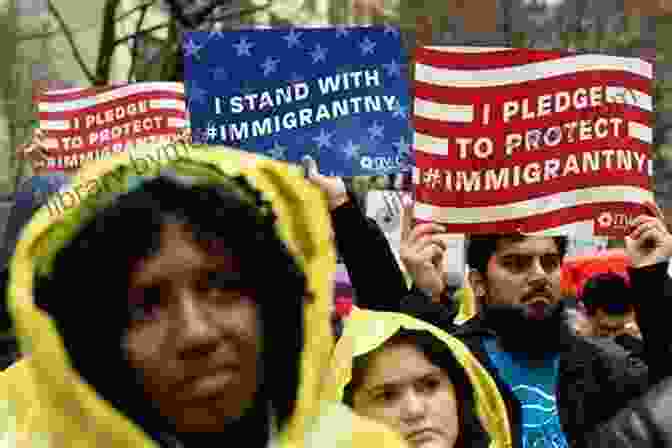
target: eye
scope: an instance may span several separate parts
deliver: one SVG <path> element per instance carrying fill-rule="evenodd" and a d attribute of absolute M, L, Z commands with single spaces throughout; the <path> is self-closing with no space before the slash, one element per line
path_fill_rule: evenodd
<path fill-rule="evenodd" d="M 542 256 L 541 262 L 543 269 L 547 272 L 552 272 L 559 268 L 561 264 L 561 258 L 559 254 L 547 254 Z"/>
<path fill-rule="evenodd" d="M 522 255 L 511 255 L 504 258 L 503 265 L 508 269 L 513 272 L 521 272 L 525 270 L 529 265 L 531 261 L 531 257 Z"/>
<path fill-rule="evenodd" d="M 441 379 L 434 377 L 427 377 L 429 378 L 424 378 L 420 381 L 419 386 L 420 391 L 427 393 L 431 393 L 437 390 L 441 384 Z"/>
<path fill-rule="evenodd" d="M 153 320 L 157 318 L 161 308 L 161 293 L 159 287 L 150 287 L 132 291 L 129 298 L 131 304 L 129 305 L 130 317 L 133 322 L 145 322 Z"/>
<path fill-rule="evenodd" d="M 389 402 L 394 401 L 397 396 L 398 395 L 396 391 L 391 389 L 384 389 L 379 392 L 375 393 L 373 397 L 374 401 L 381 403 L 385 403 Z"/>
<path fill-rule="evenodd" d="M 212 271 L 206 273 L 199 278 L 195 287 L 201 292 L 205 292 L 206 293 L 215 291 L 220 292 L 242 291 L 244 288 L 241 276 L 237 273 L 227 272 Z"/>

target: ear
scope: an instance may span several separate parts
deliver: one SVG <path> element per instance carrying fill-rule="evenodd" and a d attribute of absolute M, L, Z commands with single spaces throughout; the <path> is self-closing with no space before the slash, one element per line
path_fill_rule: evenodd
<path fill-rule="evenodd" d="M 483 302 L 487 292 L 486 281 L 485 276 L 479 272 L 475 269 L 470 269 L 468 279 L 469 279 L 469 283 L 479 304 Z"/>

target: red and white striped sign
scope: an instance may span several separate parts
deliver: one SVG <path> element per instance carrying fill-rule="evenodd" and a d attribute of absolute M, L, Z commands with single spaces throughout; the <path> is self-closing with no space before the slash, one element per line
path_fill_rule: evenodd
<path fill-rule="evenodd" d="M 652 122 L 653 68 L 649 62 L 634 58 L 529 49 L 424 47 L 416 50 L 414 116 L 414 141 L 415 163 L 413 181 L 416 194 L 415 216 L 417 220 L 443 223 L 449 233 L 494 233 L 571 234 L 577 225 L 595 224 L 595 235 L 621 236 L 631 219 L 646 210 L 641 204 L 653 200 L 650 184 L 653 170 L 650 149 L 653 138 Z"/>
<path fill-rule="evenodd" d="M 87 161 L 107 158 L 115 153 L 129 151 L 141 142 L 169 142 L 186 126 L 186 104 L 183 84 L 172 82 L 146 82 L 116 86 L 51 90 L 43 93 L 37 98 L 40 127 L 46 134 L 45 145 L 48 152 L 46 169 L 57 171 L 68 171 L 77 168 Z"/>

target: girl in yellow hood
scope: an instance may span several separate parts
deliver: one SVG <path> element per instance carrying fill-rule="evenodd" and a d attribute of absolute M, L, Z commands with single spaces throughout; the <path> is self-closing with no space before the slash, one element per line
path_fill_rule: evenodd
<path fill-rule="evenodd" d="M 395 433 L 359 418 L 339 407 L 318 402 L 331 348 L 329 310 L 335 259 L 329 235 L 329 219 L 322 195 L 303 180 L 299 169 L 225 148 L 199 149 L 180 142 L 167 146 L 152 146 L 85 167 L 69 186 L 38 212 L 21 235 L 11 266 L 9 307 L 23 352 L 29 356 L 0 376 L 0 398 L 7 398 L 0 437 L 18 446 L 59 448 L 70 447 L 177 447 L 241 445 L 248 447 L 348 447 L 374 443 L 395 447 L 403 444 Z"/>
<path fill-rule="evenodd" d="M 334 387 L 330 399 L 341 400 L 352 407 L 356 413 L 388 425 L 399 431 L 413 448 L 463 448 L 508 447 L 511 443 L 504 405 L 492 379 L 461 342 L 434 326 L 401 313 L 371 311 L 355 308 L 345 322 L 343 333 L 334 350 L 331 383 Z"/>

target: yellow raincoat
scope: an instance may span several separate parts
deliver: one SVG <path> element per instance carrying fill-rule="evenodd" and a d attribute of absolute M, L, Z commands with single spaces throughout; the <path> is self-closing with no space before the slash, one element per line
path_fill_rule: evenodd
<path fill-rule="evenodd" d="M 169 167 L 179 174 L 200 176 L 216 183 L 218 176 L 242 174 L 271 201 L 278 218 L 277 230 L 305 272 L 309 289 L 316 300 L 305 306 L 305 339 L 301 370 L 301 383 L 295 412 L 281 432 L 272 441 L 271 446 L 285 448 L 317 447 L 404 446 L 398 435 L 379 425 L 357 417 L 343 406 L 321 403 L 318 399 L 333 346 L 330 317 L 335 256 L 330 236 L 330 223 L 326 203 L 321 192 L 304 180 L 299 168 L 228 148 L 198 147 L 179 143 L 167 146 L 148 145 L 135 151 L 135 155 L 121 154 L 110 159 L 88 164 L 74 177 L 69 191 L 78 201 L 69 201 L 70 207 L 57 213 L 47 207 L 40 209 L 24 230 L 12 260 L 8 306 L 13 317 L 20 346 L 26 357 L 0 375 L 0 446 L 47 448 L 103 448 L 156 447 L 155 443 L 135 424 L 98 396 L 93 388 L 73 369 L 53 321 L 33 304 L 33 278 L 36 270 L 47 270 L 55 253 L 76 234 L 82 221 L 106 205 L 110 185 L 116 186 L 116 191 L 127 191 L 137 177 L 156 175 L 163 168 Z"/>
<path fill-rule="evenodd" d="M 490 437 L 490 448 L 510 448 L 512 444 L 510 426 L 507 416 L 505 404 L 493 379 L 462 342 L 438 328 L 428 323 L 400 313 L 371 311 L 354 307 L 345 323 L 343 333 L 332 354 L 329 382 L 330 388 L 326 390 L 325 400 L 343 401 L 345 387 L 351 380 L 353 359 L 376 349 L 401 329 L 414 330 L 427 330 L 449 347 L 458 363 L 462 366 L 473 388 L 477 414 L 484 429 Z"/>

